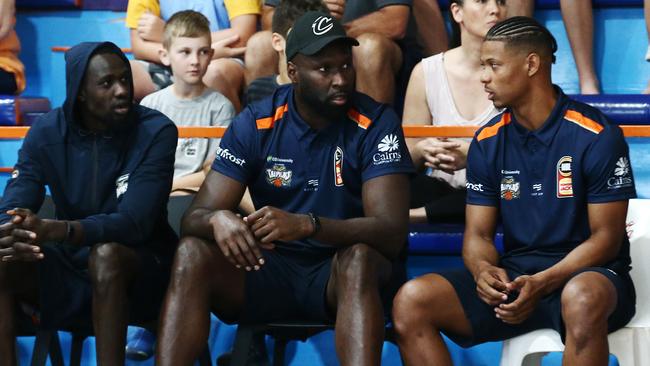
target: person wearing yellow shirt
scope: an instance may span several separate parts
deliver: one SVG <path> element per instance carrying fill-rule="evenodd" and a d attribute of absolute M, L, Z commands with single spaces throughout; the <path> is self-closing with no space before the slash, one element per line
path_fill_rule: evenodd
<path fill-rule="evenodd" d="M 22 92 L 26 87 L 25 79 L 24 66 L 18 58 L 18 54 L 20 51 L 20 43 L 14 30 L 15 18 L 15 0 L 0 0 L 0 94 L 16 94 Z"/>

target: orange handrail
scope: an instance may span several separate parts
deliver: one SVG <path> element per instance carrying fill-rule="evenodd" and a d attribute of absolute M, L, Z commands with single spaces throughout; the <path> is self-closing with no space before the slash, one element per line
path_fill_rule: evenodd
<path fill-rule="evenodd" d="M 472 137 L 478 128 L 477 126 L 434 126 L 412 125 L 403 125 L 405 137 Z M 199 138 L 218 138 L 222 137 L 226 127 L 179 127 L 179 137 L 184 138 L 188 138 L 192 137 Z M 16 139 L 23 138 L 26 134 L 29 128 L 24 126 L 17 127 L 9 126 L 7 127 L 0 127 L 0 139 Z M 650 126 L 644 125 L 624 125 L 619 127 L 621 127 L 626 137 L 650 137 Z"/>

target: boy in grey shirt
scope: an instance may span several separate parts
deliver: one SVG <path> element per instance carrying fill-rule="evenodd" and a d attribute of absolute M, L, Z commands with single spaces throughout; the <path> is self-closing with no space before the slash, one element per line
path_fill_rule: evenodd
<path fill-rule="evenodd" d="M 140 103 L 145 106 L 160 111 L 173 121 L 178 126 L 228 126 L 235 114 L 235 109 L 229 100 L 219 92 L 209 89 L 202 80 L 212 57 L 211 38 L 208 20 L 200 13 L 190 10 L 175 13 L 165 25 L 163 43 L 164 48 L 159 51 L 162 63 L 171 68 L 174 78 L 173 84 L 144 98 Z M 212 162 L 215 151 L 219 144 L 219 139 L 195 138 L 184 138 L 179 140 L 176 151 L 172 195 L 198 191 L 205 177 L 204 168 Z"/>

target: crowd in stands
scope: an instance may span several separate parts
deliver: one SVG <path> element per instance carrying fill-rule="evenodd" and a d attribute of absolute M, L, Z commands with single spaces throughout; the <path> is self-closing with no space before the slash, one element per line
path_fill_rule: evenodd
<path fill-rule="evenodd" d="M 451 364 L 440 331 L 462 346 L 508 338 L 547 326 L 563 334 L 568 364 L 598 364 L 606 358 L 607 332 L 623 327 L 634 314 L 634 288 L 629 275 L 630 260 L 624 220 L 629 199 L 636 197 L 627 146 L 620 131 L 598 110 L 572 100 L 550 81 L 557 45 L 552 34 L 533 18 L 533 0 L 450 0 L 448 12 L 453 32 L 448 36 L 439 3 L 433 0 L 129 0 L 126 16 L 134 59 L 130 60 L 111 42 L 83 43 L 66 52 L 66 99 L 64 105 L 41 118 L 28 133 L 0 204 L 0 313 L 12 314 L 17 301 L 39 308 L 41 325 L 60 327 L 82 320 L 93 324 L 99 363 L 122 364 L 125 357 L 127 324 L 139 324 L 158 331 L 157 365 L 191 365 L 205 346 L 210 311 L 229 322 L 266 322 L 294 317 L 335 323 L 337 354 L 342 364 L 380 364 L 385 318 L 393 316 L 397 338 L 405 364 Z M 407 283 L 404 268 L 408 223 L 465 223 L 464 269 L 422 276 Z M 593 18 L 590 0 L 561 0 L 561 9 L 584 95 L 601 92 L 593 61 Z M 25 87 L 24 69 L 17 56 L 21 46 L 13 30 L 15 7 L 13 0 L 0 0 L 0 94 L 19 94 Z M 482 126 L 474 138 L 404 138 L 401 125 Z M 166 205 L 171 194 L 195 196 L 183 219 L 180 239 L 167 222 Z M 13 342 L 17 323 L 11 315 L 0 317 L 0 364 L 11 364 L 16 357 Z M 175 126 L 228 126 L 224 139 L 179 138 Z M 56 220 L 37 216 L 47 185 L 56 207 Z M 502 257 L 495 251 L 492 238 L 501 219 L 508 244 Z M 650 15 L 645 15 L 650 39 Z"/>

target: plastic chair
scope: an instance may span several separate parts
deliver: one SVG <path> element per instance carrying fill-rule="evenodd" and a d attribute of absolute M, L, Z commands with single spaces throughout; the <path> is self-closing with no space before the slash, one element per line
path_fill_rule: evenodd
<path fill-rule="evenodd" d="M 630 201 L 628 210 L 627 221 L 630 238 L 630 254 L 633 259 L 631 275 L 634 282 L 637 295 L 636 313 L 627 326 L 609 335 L 608 340 L 610 353 L 616 356 L 621 366 L 635 366 L 650 365 L 650 288 L 646 285 L 650 275 L 650 230 L 646 222 L 650 216 L 650 199 L 635 199 Z M 564 350 L 564 345 L 561 340 L 559 333 L 551 329 L 541 329 L 504 341 L 500 366 L 539 366 L 543 356 L 550 352 L 560 352 Z"/>

